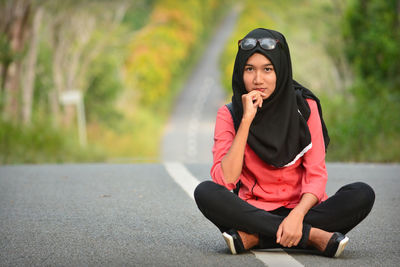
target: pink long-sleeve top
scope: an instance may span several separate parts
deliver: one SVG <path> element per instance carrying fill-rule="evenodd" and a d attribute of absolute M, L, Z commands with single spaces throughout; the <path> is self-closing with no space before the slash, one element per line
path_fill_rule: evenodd
<path fill-rule="evenodd" d="M 327 195 L 325 191 L 327 179 L 327 173 L 325 163 L 325 149 L 321 123 L 316 102 L 310 99 L 306 99 L 311 109 L 311 114 L 307 123 L 311 134 L 312 147 L 300 158 L 292 165 L 281 168 L 277 168 L 267 164 L 259 158 L 251 148 L 246 144 L 242 171 L 238 180 L 234 183 L 226 183 L 221 166 L 221 161 L 229 150 L 235 137 L 235 133 L 234 124 L 230 112 L 225 105 L 218 110 L 214 134 L 213 159 L 213 165 L 211 169 L 211 175 L 214 182 L 224 186 L 229 190 L 236 188 L 236 184 L 240 179 L 241 183 L 239 193 L 239 197 L 256 207 L 268 211 L 276 209 L 283 206 L 287 208 L 293 208 L 299 203 L 301 198 L 304 193 L 311 193 L 317 197 L 319 202 L 323 201 L 327 199 Z"/>

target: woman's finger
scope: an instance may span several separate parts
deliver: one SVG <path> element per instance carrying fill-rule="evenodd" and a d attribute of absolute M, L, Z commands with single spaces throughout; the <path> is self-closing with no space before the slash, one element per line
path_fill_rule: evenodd
<path fill-rule="evenodd" d="M 253 101 L 253 106 L 255 107 L 259 106 L 261 102 L 259 97 L 256 97 Z"/>
<path fill-rule="evenodd" d="M 288 246 L 290 241 L 288 240 L 290 240 L 287 235 L 286 236 L 283 232 L 280 244 L 285 247 L 286 247 Z"/>
<path fill-rule="evenodd" d="M 276 243 L 280 243 L 283 229 L 282 230 L 282 226 L 281 224 L 278 228 L 277 234 L 276 235 L 276 239 L 277 237 Z"/>
<path fill-rule="evenodd" d="M 254 106 L 262 107 L 262 104 L 263 100 L 261 95 L 259 94 L 255 94 L 253 97 L 253 102 Z"/>
<path fill-rule="evenodd" d="M 299 243 L 301 239 L 301 235 L 300 238 L 299 236 L 295 242 L 294 241 L 294 246 L 297 246 Z"/>
<path fill-rule="evenodd" d="M 301 235 L 299 239 L 298 237 L 288 239 L 287 243 L 287 247 L 297 246 L 301 239 Z"/>
<path fill-rule="evenodd" d="M 297 246 L 301 239 L 301 236 L 300 236 L 283 231 L 282 234 L 280 242 L 281 245 L 287 247 Z"/>

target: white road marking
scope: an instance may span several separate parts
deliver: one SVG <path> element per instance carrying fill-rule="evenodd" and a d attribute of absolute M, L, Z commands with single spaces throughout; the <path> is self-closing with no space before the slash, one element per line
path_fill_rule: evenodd
<path fill-rule="evenodd" d="M 194 198 L 193 194 L 195 189 L 200 182 L 190 173 L 184 165 L 178 162 L 165 162 L 164 165 L 168 173 L 181 188 L 193 199 L 195 199 Z"/>
<path fill-rule="evenodd" d="M 195 189 L 200 182 L 200 181 L 193 176 L 190 172 L 182 163 L 176 162 L 165 162 L 164 165 L 168 173 L 181 188 L 194 200 L 193 194 Z M 305 265 L 303 265 L 288 254 L 282 249 L 274 249 L 266 251 L 260 251 L 250 250 L 254 255 L 267 266 L 272 267 L 301 267 Z"/>
<path fill-rule="evenodd" d="M 303 267 L 304 265 L 299 262 L 284 251 L 285 250 L 279 249 L 272 249 L 274 250 L 266 251 L 257 251 L 251 250 L 252 253 L 255 254 L 256 258 L 263 262 L 266 266 L 273 267 Z"/>

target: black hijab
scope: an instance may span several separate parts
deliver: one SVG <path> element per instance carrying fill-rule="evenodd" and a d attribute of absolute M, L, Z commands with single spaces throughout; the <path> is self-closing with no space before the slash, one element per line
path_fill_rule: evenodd
<path fill-rule="evenodd" d="M 274 66 L 276 77 L 276 86 L 274 91 L 268 98 L 264 100 L 262 108 L 259 108 L 250 128 L 247 142 L 254 152 L 265 162 L 270 165 L 277 167 L 282 167 L 291 165 L 309 149 L 311 148 L 311 136 L 308 128 L 307 119 L 301 113 L 298 107 L 295 89 L 295 85 L 304 91 L 306 89 L 292 79 L 292 71 L 290 55 L 288 46 L 284 36 L 279 32 L 267 29 L 258 28 L 247 34 L 244 38 L 271 38 L 280 40 L 274 50 L 263 50 L 257 42 L 256 47 L 250 50 L 243 50 L 239 48 L 235 62 L 232 83 L 233 90 L 232 103 L 234 112 L 236 118 L 242 118 L 243 114 L 243 110 L 241 96 L 247 93 L 243 79 L 244 67 L 249 57 L 255 53 L 259 53 L 267 57 Z"/>

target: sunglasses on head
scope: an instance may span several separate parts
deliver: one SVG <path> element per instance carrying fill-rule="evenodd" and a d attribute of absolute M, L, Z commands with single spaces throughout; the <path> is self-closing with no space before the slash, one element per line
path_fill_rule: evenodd
<path fill-rule="evenodd" d="M 252 38 L 245 38 L 238 41 L 238 43 L 239 47 L 244 50 L 250 50 L 256 47 L 257 43 L 259 43 L 260 47 L 266 50 L 273 50 L 279 42 L 279 40 L 270 38 L 262 38 L 258 39 Z"/>

